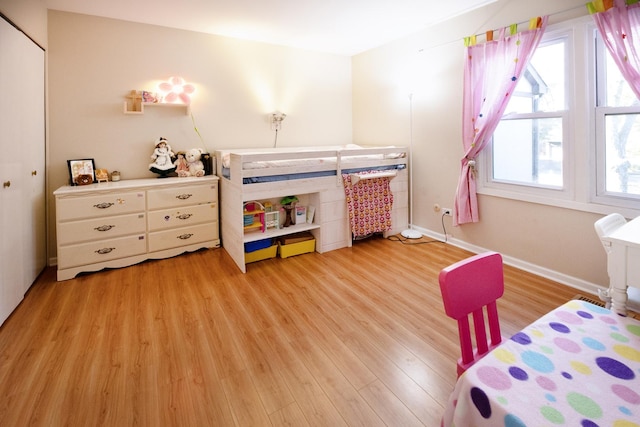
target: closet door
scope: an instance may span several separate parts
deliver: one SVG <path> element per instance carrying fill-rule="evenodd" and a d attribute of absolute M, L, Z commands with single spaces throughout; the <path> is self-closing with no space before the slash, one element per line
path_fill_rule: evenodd
<path fill-rule="evenodd" d="M 45 202 L 46 198 L 45 189 L 45 55 L 42 49 L 23 35 L 22 63 L 21 67 L 24 74 L 20 84 L 21 102 L 21 111 L 20 116 L 22 120 L 20 127 L 21 136 L 20 140 L 24 151 L 24 163 L 20 172 L 24 180 L 25 191 L 22 195 L 24 221 L 23 236 L 28 236 L 29 240 L 25 242 L 23 255 L 25 264 L 24 272 L 23 295 L 46 266 L 46 213 Z"/>
<path fill-rule="evenodd" d="M 44 51 L 27 37 L 4 19 L 0 17 L 0 154 L 0 261 L 0 325 L 7 318 L 23 298 L 26 291 L 45 265 L 46 249 L 44 195 Z"/>

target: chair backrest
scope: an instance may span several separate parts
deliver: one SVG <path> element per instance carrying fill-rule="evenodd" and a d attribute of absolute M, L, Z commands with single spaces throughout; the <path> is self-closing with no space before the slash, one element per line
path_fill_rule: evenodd
<path fill-rule="evenodd" d="M 462 355 L 458 362 L 457 372 L 460 376 L 466 369 L 496 346 L 502 341 L 496 302 L 504 293 L 503 259 L 498 252 L 488 252 L 473 256 L 453 264 L 440 271 L 439 282 L 446 314 L 457 321 Z M 475 337 L 475 350 L 472 341 L 469 322 L 469 315 L 473 316 Z M 487 322 L 489 327 L 490 343 L 487 338 L 484 314 L 485 309 L 487 314 Z"/>
<path fill-rule="evenodd" d="M 594 223 L 594 227 L 597 234 L 605 250 L 608 254 L 611 250 L 609 242 L 602 241 L 603 237 L 608 236 L 620 227 L 626 224 L 626 220 L 621 214 L 617 213 L 612 213 L 598 220 Z"/>

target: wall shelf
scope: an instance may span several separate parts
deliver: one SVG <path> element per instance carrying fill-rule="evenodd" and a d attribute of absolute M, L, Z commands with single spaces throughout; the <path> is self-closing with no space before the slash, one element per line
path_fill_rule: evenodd
<path fill-rule="evenodd" d="M 190 114 L 190 104 L 164 103 L 140 102 L 131 106 L 129 101 L 124 101 L 124 105 L 123 110 L 124 114 L 135 115 L 140 115 L 144 114 L 145 107 L 153 107 L 170 108 L 183 109 L 186 116 Z M 133 107 L 133 109 L 129 108 Z"/>

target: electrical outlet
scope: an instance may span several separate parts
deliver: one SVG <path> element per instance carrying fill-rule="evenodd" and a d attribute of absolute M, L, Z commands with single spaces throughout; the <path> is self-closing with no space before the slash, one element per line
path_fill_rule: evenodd
<path fill-rule="evenodd" d="M 443 215 L 450 216 L 452 216 L 452 209 L 450 208 L 442 208 L 442 211 Z"/>

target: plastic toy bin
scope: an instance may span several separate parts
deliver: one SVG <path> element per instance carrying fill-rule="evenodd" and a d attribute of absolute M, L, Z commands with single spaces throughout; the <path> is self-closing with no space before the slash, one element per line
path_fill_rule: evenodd
<path fill-rule="evenodd" d="M 272 246 L 266 248 L 260 249 L 250 252 L 245 252 L 245 263 L 250 263 L 276 257 L 278 246 L 273 244 Z"/>
<path fill-rule="evenodd" d="M 285 258 L 301 254 L 313 252 L 315 251 L 315 238 L 310 240 L 302 241 L 303 242 L 292 243 L 284 245 L 278 242 L 278 250 L 280 258 Z"/>
<path fill-rule="evenodd" d="M 263 239 L 259 240 L 245 243 L 244 246 L 245 252 L 248 253 L 256 251 L 262 249 L 268 248 L 273 245 L 272 244 L 272 239 Z"/>

